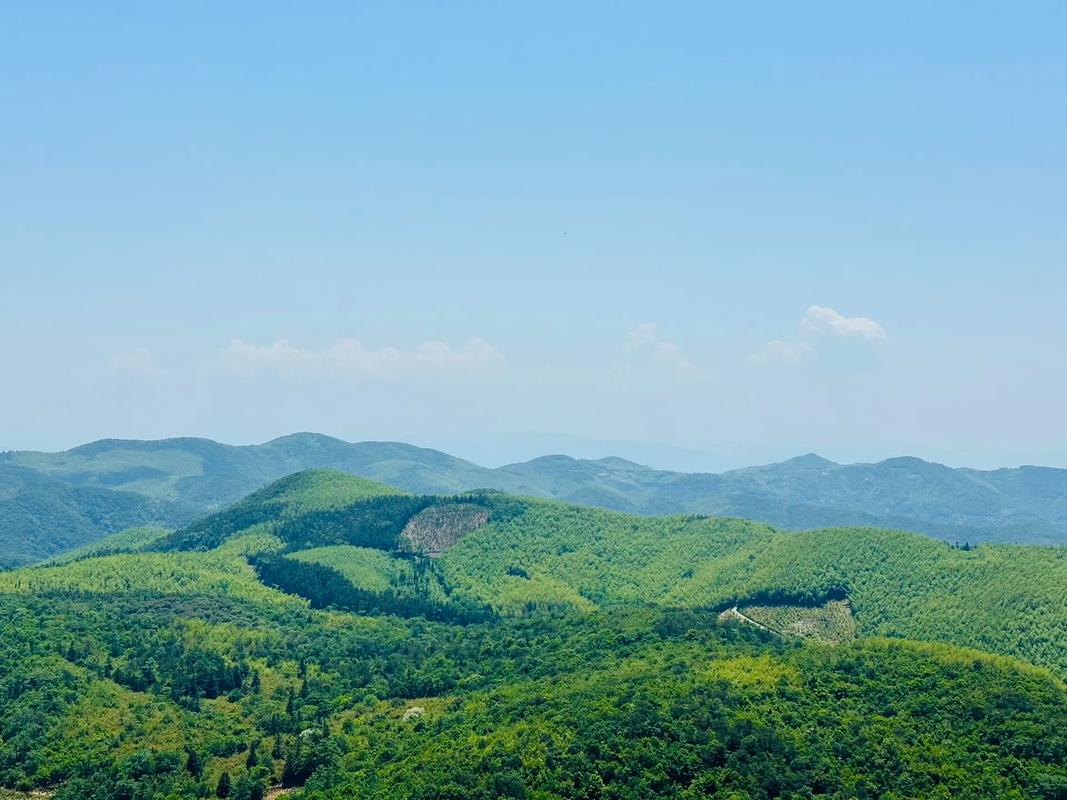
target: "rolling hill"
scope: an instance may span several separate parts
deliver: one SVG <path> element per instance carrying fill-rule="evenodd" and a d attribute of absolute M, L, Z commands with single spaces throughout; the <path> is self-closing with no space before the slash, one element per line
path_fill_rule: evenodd
<path fill-rule="evenodd" d="M 145 528 L 120 533 L 55 563 L 0 574 L 0 790 L 45 790 L 59 800 L 158 800 L 216 795 L 255 800 L 270 787 L 291 789 L 293 800 L 477 798 L 816 798 L 891 797 L 1057 798 L 1067 786 L 1067 550 L 989 545 L 963 550 L 917 535 L 866 529 L 785 532 L 762 523 L 685 515 L 653 518 L 489 491 L 436 495 L 413 494 L 339 471 L 315 469 L 286 476 L 230 506 L 171 532 Z M 809 635 L 810 625 L 829 621 L 848 634 L 835 639 Z"/>
<path fill-rule="evenodd" d="M 746 520 L 688 515 L 648 517 L 495 492 L 478 492 L 441 496 L 408 494 L 385 485 L 332 470 L 309 470 L 278 480 L 226 509 L 143 545 L 137 538 L 128 559 L 143 558 L 150 575 L 163 554 L 231 553 L 251 560 L 268 582 L 317 605 L 349 605 L 355 611 L 384 611 L 399 603 L 402 614 L 465 618 L 479 609 L 508 616 L 536 610 L 584 611 L 631 604 L 715 610 L 766 602 L 809 608 L 840 598 L 848 599 L 858 635 L 934 640 L 1021 658 L 1067 673 L 1067 548 L 999 545 L 962 549 L 915 534 L 867 528 L 822 529 L 794 533 Z M 58 579 L 76 566 L 10 572 L 0 586 L 18 582 L 55 587 L 75 585 Z M 425 542 L 432 542 L 436 557 L 426 558 Z M 411 610 L 413 598 L 431 602 Z"/>
<path fill-rule="evenodd" d="M 21 563 L 47 556 L 128 525 L 153 523 L 173 527 L 225 506 L 273 480 L 307 468 L 332 468 L 375 480 L 412 492 L 446 494 L 479 489 L 492 489 L 647 515 L 694 513 L 743 517 L 794 530 L 832 526 L 884 527 L 911 530 L 950 541 L 1061 544 L 1067 542 L 1067 470 L 1033 467 L 987 471 L 954 469 L 913 458 L 896 458 L 874 464 L 839 465 L 811 454 L 776 464 L 716 474 L 679 473 L 655 470 L 618 458 L 583 460 L 553 455 L 490 470 L 437 451 L 399 443 L 377 442 L 350 443 L 318 434 L 294 434 L 257 446 L 230 446 L 203 439 L 175 439 L 156 441 L 102 440 L 60 453 L 10 452 L 0 454 L 0 475 L 19 475 L 18 481 L 8 479 L 0 506 L 0 530 L 7 532 L 7 563 Z"/>

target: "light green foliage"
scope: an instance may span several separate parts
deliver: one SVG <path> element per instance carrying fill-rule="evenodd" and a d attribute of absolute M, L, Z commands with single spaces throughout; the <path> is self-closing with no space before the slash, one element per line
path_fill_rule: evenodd
<path fill-rule="evenodd" d="M 252 526 L 226 540 L 211 552 L 225 558 L 238 557 L 246 557 L 281 552 L 285 547 L 285 543 L 272 533 L 273 525 L 267 523 Z"/>
<path fill-rule="evenodd" d="M 340 472 L 335 469 L 306 469 L 301 473 L 274 482 L 263 492 L 257 492 L 244 501 L 250 505 L 255 503 L 275 511 L 278 518 L 283 519 L 312 511 L 338 509 L 358 500 L 385 495 L 405 494 L 392 486 Z"/>
<path fill-rule="evenodd" d="M 464 538 L 440 558 L 447 578 L 456 590 L 506 611 L 520 611 L 532 591 L 541 596 L 557 592 L 556 603 L 581 605 L 657 601 L 677 583 L 689 580 L 695 566 L 728 556 L 742 547 L 770 540 L 775 534 L 769 526 L 738 520 L 686 517 L 647 518 L 547 501 L 528 501 L 523 513 L 501 522 L 493 522 Z"/>
<path fill-rule="evenodd" d="M 438 603 L 447 603 L 447 594 L 433 562 L 424 557 L 395 557 L 379 549 L 359 547 L 348 545 L 337 545 L 307 549 L 290 554 L 288 558 L 302 563 L 319 564 L 336 570 L 354 586 L 372 593 L 389 593 L 402 597 L 416 597 Z"/>
<path fill-rule="evenodd" d="M 913 534 L 865 529 L 849 529 L 778 535 L 758 548 L 748 548 L 741 558 L 704 565 L 690 581 L 677 585 L 663 601 L 691 605 L 723 603 L 768 592 L 812 598 L 838 587 L 847 591 L 859 635 L 949 641 L 955 644 L 1023 658 L 1067 672 L 1067 549 L 989 545 L 965 552 Z"/>
<path fill-rule="evenodd" d="M 403 582 L 410 581 L 412 573 L 411 562 L 393 557 L 379 549 L 358 547 L 347 545 L 339 545 L 308 549 L 292 554 L 290 558 L 307 563 L 317 563 L 333 568 L 342 574 L 355 586 L 372 591 L 385 591 Z"/>
<path fill-rule="evenodd" d="M 378 496 L 404 494 L 402 491 L 378 482 L 330 469 L 310 469 L 284 478 L 253 494 L 236 505 L 235 509 L 262 509 L 271 513 L 279 520 L 294 517 L 307 512 L 339 508 L 362 499 Z"/>
<path fill-rule="evenodd" d="M 144 526 L 129 528 L 104 537 L 85 546 L 68 551 L 50 559 L 47 564 L 63 564 L 93 556 L 108 555 L 127 552 L 139 552 L 149 548 L 171 532 L 168 529 L 154 526 Z"/>
<path fill-rule="evenodd" d="M 143 592 L 182 595 L 208 595 L 234 597 L 270 604 L 304 604 L 300 600 L 268 588 L 257 580 L 255 573 L 243 558 L 221 556 L 217 553 L 152 553 L 122 554 L 77 561 L 66 565 L 32 567 L 0 573 L 0 593 L 40 594 L 44 592 L 71 591 L 105 594 Z"/>
<path fill-rule="evenodd" d="M 869 529 L 846 529 L 790 533 L 747 521 L 685 517 L 645 518 L 542 501 L 530 501 L 526 512 L 500 524 L 493 522 L 465 538 L 440 557 L 448 582 L 460 592 L 512 614 L 536 606 L 569 605 L 576 607 L 644 601 L 669 606 L 725 608 L 738 603 L 760 604 L 775 596 L 775 604 L 818 604 L 841 592 L 851 601 L 857 635 L 939 640 L 1023 658 L 1067 672 L 1067 548 L 985 545 L 966 551 L 915 534 Z"/>

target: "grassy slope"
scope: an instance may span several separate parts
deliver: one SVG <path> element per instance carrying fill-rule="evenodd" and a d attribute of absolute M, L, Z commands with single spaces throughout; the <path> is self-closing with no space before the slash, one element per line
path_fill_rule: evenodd
<path fill-rule="evenodd" d="M 289 556 L 296 560 L 307 563 L 316 563 L 336 569 L 355 586 L 372 591 L 385 592 L 401 580 L 408 578 L 411 572 L 410 562 L 392 557 L 382 550 L 344 545 L 336 545 L 303 550 Z"/>

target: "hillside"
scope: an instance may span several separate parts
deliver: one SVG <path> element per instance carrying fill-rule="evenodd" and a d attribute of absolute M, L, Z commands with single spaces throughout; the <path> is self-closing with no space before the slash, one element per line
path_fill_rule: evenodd
<path fill-rule="evenodd" d="M 486 526 L 445 553 L 439 561 L 445 577 L 463 595 L 506 611 L 545 601 L 581 607 L 650 602 L 659 605 L 720 609 L 768 598 L 791 605 L 816 605 L 840 595 L 849 598 L 859 636 L 891 636 L 942 641 L 1020 657 L 1067 672 L 1067 549 L 986 544 L 967 551 L 914 534 L 871 529 L 834 529 L 792 533 L 740 520 L 686 517 L 644 518 L 542 501 L 528 503 L 522 516 Z"/>
<path fill-rule="evenodd" d="M 715 474 L 689 474 L 655 470 L 617 458 L 579 460 L 563 456 L 548 456 L 491 470 L 437 451 L 399 443 L 376 442 L 349 443 L 316 434 L 294 434 L 260 445 L 235 447 L 197 438 L 150 441 L 102 440 L 61 453 L 11 452 L 0 454 L 0 468 L 35 472 L 52 493 L 65 496 L 83 490 L 102 503 L 114 489 L 153 500 L 135 515 L 123 517 L 123 525 L 151 523 L 173 526 L 225 506 L 275 479 L 308 468 L 332 468 L 391 485 L 412 493 L 450 494 L 477 489 L 492 489 L 647 515 L 698 513 L 758 520 L 791 530 L 833 526 L 894 528 L 916 531 L 949 541 L 1060 544 L 1067 542 L 1067 470 L 1033 467 L 987 471 L 954 469 L 912 458 L 895 458 L 875 464 L 839 465 L 811 454 L 782 463 Z M 47 555 L 118 529 L 80 511 L 80 522 L 38 525 L 33 518 L 49 516 L 0 505 L 0 526 L 21 542 L 35 542 L 32 552 Z M 30 561 L 29 549 L 18 548 L 9 559 L 12 564 Z M 78 530 L 72 538 L 50 541 L 51 531 Z M 17 505 L 46 503 L 40 490 Z M 114 502 L 125 507 L 132 502 L 125 495 Z"/>
<path fill-rule="evenodd" d="M 67 562 L 0 572 L 0 788 L 54 790 L 56 800 L 156 800 L 213 795 L 221 782 L 237 800 L 253 800 L 272 784 L 293 787 L 292 800 L 438 798 L 825 798 L 882 797 L 1054 798 L 1067 784 L 1067 597 L 1067 558 L 1063 549 L 992 546 L 963 551 L 916 535 L 864 529 L 791 533 L 744 520 L 680 516 L 651 518 L 487 491 L 439 496 L 409 494 L 337 471 L 308 470 L 280 479 L 229 507 L 175 531 L 123 531 Z M 782 636 L 719 615 L 736 604 L 770 625 L 797 632 Z M 848 632 L 833 647 L 806 635 L 814 622 Z"/>
<path fill-rule="evenodd" d="M 749 521 L 688 515 L 653 518 L 492 492 L 444 496 L 410 495 L 335 471 L 313 470 L 282 479 L 229 508 L 155 542 L 151 549 L 202 551 L 255 536 L 275 543 L 256 564 L 262 578 L 317 605 L 383 610 L 401 603 L 400 613 L 466 617 L 482 607 L 507 615 L 539 610 L 585 610 L 633 603 L 715 610 L 768 600 L 789 605 L 818 605 L 829 599 L 848 598 L 857 635 L 937 640 L 1018 657 L 1067 672 L 1067 549 L 994 545 L 963 550 L 914 534 L 872 529 L 834 529 L 792 533 Z M 416 597 L 432 606 L 409 607 Z M 427 518 L 439 526 L 426 533 Z"/>
<path fill-rule="evenodd" d="M 102 487 L 70 484 L 27 468 L 0 464 L 0 568 L 41 560 L 94 541 L 105 535 L 131 527 L 150 523 L 177 525 L 195 518 L 197 512 L 181 503 L 147 497 L 130 491 L 116 491 Z"/>

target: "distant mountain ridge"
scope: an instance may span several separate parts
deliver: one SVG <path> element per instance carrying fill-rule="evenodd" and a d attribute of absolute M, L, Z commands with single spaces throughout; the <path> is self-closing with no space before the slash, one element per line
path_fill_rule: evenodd
<path fill-rule="evenodd" d="M 910 457 L 893 458 L 878 463 L 841 465 L 810 453 L 784 462 L 720 473 L 686 473 L 658 470 L 616 457 L 588 460 L 555 455 L 488 469 L 442 452 L 397 442 L 347 442 L 317 433 L 296 433 L 260 445 L 234 446 L 194 437 L 150 441 L 103 439 L 59 453 L 16 451 L 0 453 L 0 565 L 37 560 L 131 525 L 161 524 L 173 527 L 229 504 L 272 481 L 300 470 L 322 467 L 345 471 L 415 493 L 445 494 L 483 488 L 643 514 L 693 513 L 743 517 L 790 529 L 864 525 L 912 530 L 948 540 L 1067 544 L 1067 470 L 1042 467 L 990 470 L 956 469 Z"/>
<path fill-rule="evenodd" d="M 109 533 L 151 522 L 171 526 L 190 521 L 199 514 L 198 508 L 174 501 L 158 499 L 141 494 L 93 485 L 81 485 L 55 478 L 28 468 L 0 462 L 0 568 L 36 561 L 92 542 Z"/>

